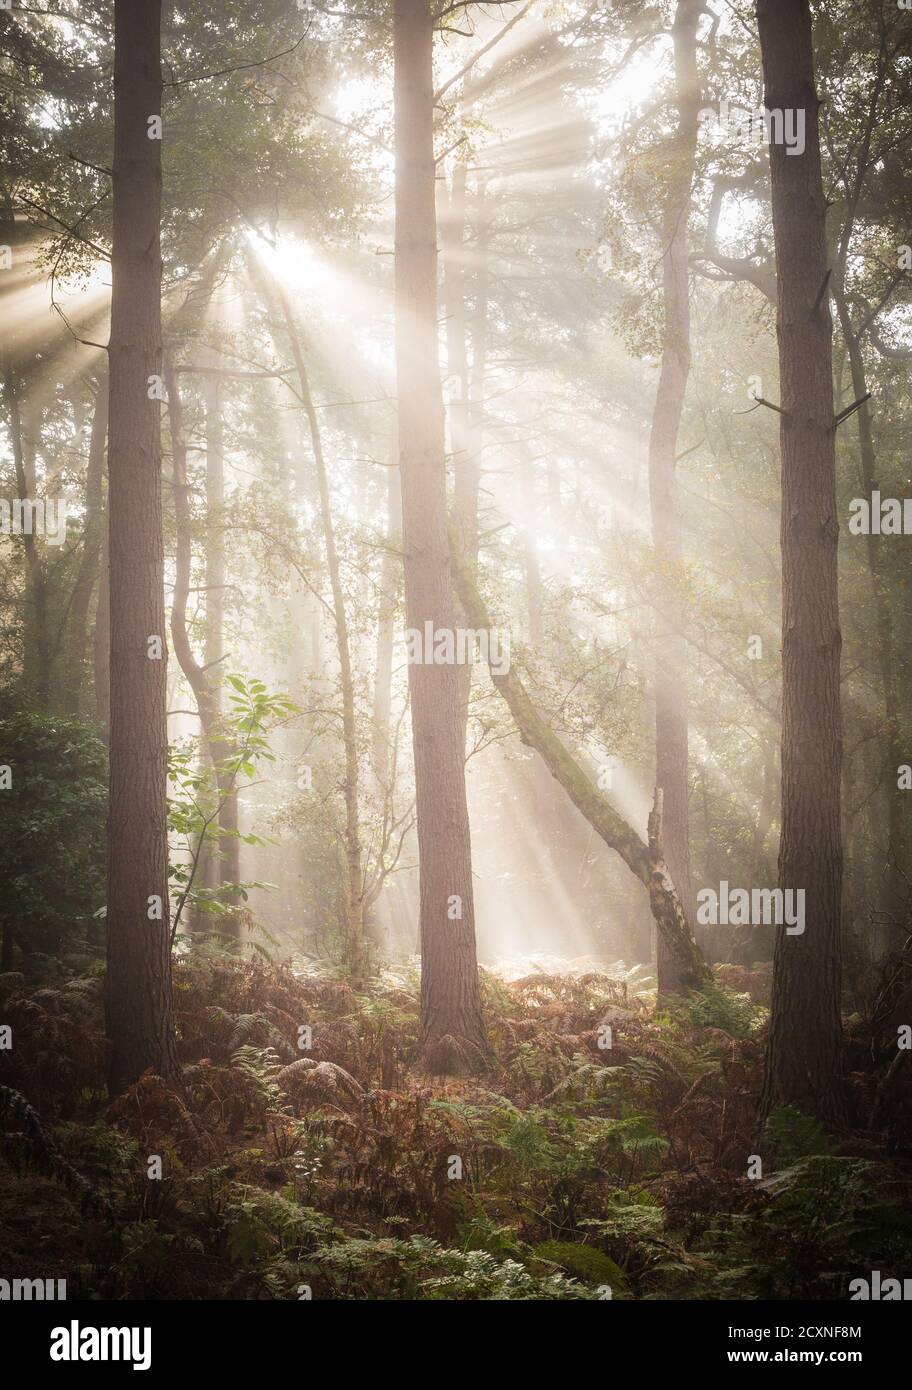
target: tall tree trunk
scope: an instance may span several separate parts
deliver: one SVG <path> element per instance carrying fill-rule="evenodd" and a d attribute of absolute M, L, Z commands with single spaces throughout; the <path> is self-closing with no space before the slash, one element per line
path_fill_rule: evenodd
<path fill-rule="evenodd" d="M 842 851 L 840 817 L 842 747 L 837 550 L 839 530 L 835 488 L 835 439 L 832 374 L 832 327 L 826 295 L 827 251 L 809 0 L 757 0 L 767 110 L 805 112 L 805 149 L 801 155 L 774 140 L 770 146 L 772 208 L 777 268 L 777 325 L 780 361 L 782 488 L 781 541 L 783 568 L 782 828 L 779 861 L 780 887 L 805 892 L 805 933 L 777 935 L 763 1113 L 782 1103 L 832 1122 L 842 1118 L 841 939 Z"/>
<path fill-rule="evenodd" d="M 655 664 L 656 782 L 664 794 L 664 853 L 678 896 L 691 923 L 695 921 L 695 902 L 690 878 L 688 791 L 688 733 L 687 656 L 683 607 L 679 592 L 683 554 L 681 513 L 676 471 L 678 436 L 691 363 L 688 255 L 690 209 L 701 99 L 697 59 L 697 30 L 705 0 L 678 0 L 672 27 L 678 122 L 661 167 L 665 190 L 661 232 L 663 291 L 663 353 L 649 444 L 649 488 L 656 563 Z M 657 969 L 659 990 L 671 993 L 681 988 L 665 938 L 657 935 Z"/>
<path fill-rule="evenodd" d="M 159 400 L 150 399 L 150 378 L 161 373 L 161 143 L 148 135 L 148 117 L 161 114 L 160 0 L 115 0 L 113 218 L 109 438 L 109 536 L 111 607 L 111 698 L 106 1020 L 109 1090 L 118 1094 L 148 1069 L 167 1077 L 179 1072 L 173 1027 L 170 969 L 167 807 L 166 667 Z"/>
<path fill-rule="evenodd" d="M 354 679 L 346 598 L 342 582 L 321 430 L 311 391 L 301 337 L 289 300 L 281 286 L 276 285 L 276 292 L 293 355 L 300 395 L 308 422 L 314 456 L 323 535 L 333 603 L 333 619 L 336 632 L 342 700 L 345 771 L 343 790 L 345 821 L 344 847 L 347 877 L 346 919 L 347 923 L 346 962 L 353 984 L 357 987 L 364 984 L 368 966 L 365 954 L 364 925 L 364 882 L 359 810 L 359 760 L 357 736 Z"/>
<path fill-rule="evenodd" d="M 450 572 L 443 406 L 437 343 L 437 240 L 433 130 L 433 22 L 428 0 L 394 0 L 396 207 L 395 253 L 397 366 L 406 620 L 408 628 L 424 635 L 426 622 L 436 631 L 453 631 L 455 611 Z M 426 1069 L 436 1072 L 473 1071 L 485 1065 L 488 1050 L 482 1015 L 476 955 L 470 835 L 465 781 L 464 743 L 459 716 L 459 666 L 412 662 L 409 666 L 420 872 L 422 1058 Z"/>
<path fill-rule="evenodd" d="M 895 665 L 895 641 L 888 583 L 883 564 L 882 537 L 872 532 L 866 538 L 867 561 L 870 573 L 877 644 L 877 656 L 884 713 L 886 753 L 885 785 L 889 844 L 884 846 L 886 863 L 880 886 L 880 906 L 887 913 L 896 914 L 901 906 L 903 891 L 905 793 L 898 788 L 898 766 L 905 762 Z M 861 341 L 853 326 L 844 288 L 845 263 L 841 262 L 834 280 L 834 298 L 849 362 L 854 400 L 863 401 L 856 412 L 861 468 L 862 486 L 869 497 L 878 486 L 876 454 L 869 403 L 863 399 L 868 391 Z M 900 939 L 893 945 L 901 945 L 905 934 L 900 931 Z"/>
<path fill-rule="evenodd" d="M 381 564 L 373 711 L 372 762 L 375 780 L 384 798 L 390 794 L 390 762 L 391 740 L 390 732 L 393 656 L 396 615 L 399 605 L 402 582 L 402 506 L 398 460 L 395 456 L 399 431 L 395 431 L 392 447 L 393 457 L 387 471 L 387 541 Z"/>
<path fill-rule="evenodd" d="M 267 307 L 277 311 L 290 344 L 298 383 L 298 395 L 307 418 L 313 452 L 324 544 L 332 598 L 332 611 L 336 635 L 342 709 L 343 742 L 345 769 L 342 791 L 345 808 L 344 850 L 347 881 L 345 934 L 346 967 L 356 988 L 364 984 L 368 971 L 365 935 L 365 890 L 360 822 L 360 773 L 353 665 L 347 605 L 338 553 L 321 428 L 313 399 L 303 343 L 290 301 L 282 285 L 273 277 L 267 278 L 255 261 L 250 259 L 251 274 Z"/>
<path fill-rule="evenodd" d="M 98 381 L 90 438 L 85 493 L 85 516 L 82 554 L 71 603 L 65 687 L 66 709 L 69 714 L 80 717 L 84 712 L 84 695 L 89 611 L 92 595 L 100 569 L 104 520 L 104 480 L 108 422 L 108 381 L 105 373 Z"/>
<path fill-rule="evenodd" d="M 205 581 L 205 621 L 204 662 L 216 718 L 221 714 L 221 684 L 224 678 L 224 634 L 226 555 L 223 512 L 225 497 L 224 459 L 223 390 L 222 383 L 216 374 L 201 378 L 205 417 L 206 458 Z M 220 825 L 224 831 L 222 851 L 227 851 L 229 839 L 233 844 L 237 867 L 234 882 L 240 878 L 240 842 L 237 836 L 239 824 L 237 791 L 233 788 L 221 808 Z M 197 876 L 200 887 L 209 890 L 216 888 L 222 879 L 221 866 L 227 866 L 229 861 L 224 855 L 217 861 L 209 845 L 204 843 L 200 848 Z M 207 351 L 203 356 L 204 365 L 217 370 L 219 360 L 215 352 Z M 205 927 L 204 914 L 196 913 L 191 920 L 191 930 L 201 930 Z"/>
<path fill-rule="evenodd" d="M 455 166 L 452 178 L 452 193 L 440 226 L 440 238 L 443 251 L 443 291 L 446 320 L 447 372 L 450 396 L 447 409 L 453 472 L 453 509 L 463 555 L 471 566 L 477 565 L 479 539 L 478 522 L 479 488 L 478 453 L 479 433 L 474 400 L 476 385 L 484 370 L 483 357 L 487 328 L 487 303 L 484 259 L 485 247 L 479 243 L 476 261 L 476 302 L 473 326 L 474 370 L 470 378 L 467 344 L 467 286 L 466 257 L 467 167 L 461 162 Z M 467 663 L 458 670 L 459 700 L 459 717 L 464 747 L 467 729 L 473 667 Z"/>
<path fill-rule="evenodd" d="M 102 740 L 108 745 L 110 725 L 110 576 L 108 526 L 103 517 L 98 589 L 93 636 L 93 682 L 95 718 Z"/>

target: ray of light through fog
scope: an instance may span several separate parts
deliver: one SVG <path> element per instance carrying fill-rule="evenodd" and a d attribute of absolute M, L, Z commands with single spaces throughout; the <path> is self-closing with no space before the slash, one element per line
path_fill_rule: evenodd
<path fill-rule="evenodd" d="M 671 140 L 674 118 L 665 105 L 675 73 L 671 32 L 585 39 L 585 7 L 538 5 L 511 26 L 502 6 L 476 6 L 470 33 L 446 32 L 436 44 L 438 220 L 441 282 L 439 340 L 452 488 L 460 409 L 469 413 L 480 469 L 479 522 L 488 554 L 481 575 L 501 566 L 513 639 L 534 665 L 533 626 L 575 650 L 542 677 L 559 737 L 572 743 L 594 777 L 611 765 L 607 798 L 642 837 L 653 797 L 652 771 L 641 728 L 590 703 L 599 660 L 618 690 L 643 689 L 657 646 L 646 557 L 650 549 L 647 417 L 636 406 L 656 391 L 661 361 L 655 318 L 662 248 L 640 265 L 646 317 L 633 355 L 618 352 L 628 326 L 625 278 L 633 273 L 604 227 L 612 198 L 631 247 L 655 214 L 648 189 L 657 156 L 644 131 Z M 371 61 L 338 48 L 317 86 L 296 96 L 299 126 L 358 166 L 365 188 L 336 226 L 319 224 L 303 198 L 274 216 L 239 206 L 218 253 L 195 268 L 172 264 L 165 295 L 166 351 L 198 289 L 208 284 L 198 334 L 185 359 L 190 455 L 198 469 L 208 448 L 195 360 L 223 371 L 225 500 L 253 536 L 249 574 L 228 545 L 225 605 L 233 632 L 225 666 L 290 692 L 306 709 L 275 732 L 276 764 L 241 794 L 241 829 L 267 838 L 241 848 L 242 875 L 273 885 L 252 890 L 252 907 L 269 929 L 288 930 L 300 888 L 295 781 L 300 760 L 327 740 L 322 706 L 338 696 L 340 674 L 313 482 L 314 440 L 295 375 L 289 334 L 262 301 L 262 284 L 278 286 L 293 305 L 328 471 L 362 714 L 367 718 L 387 534 L 387 475 L 395 459 L 393 85 L 388 52 Z M 539 758 L 506 729 L 485 670 L 474 668 L 468 787 L 475 846 L 479 950 L 487 963 L 533 954 L 622 958 L 632 950 L 613 857 L 548 781 Z M 767 676 L 716 650 L 715 634 L 743 625 L 745 608 L 775 600 L 775 499 L 738 471 L 720 488 L 717 458 L 735 426 L 756 442 L 768 422 L 749 415 L 750 352 L 717 353 L 697 336 L 690 406 L 679 438 L 689 546 L 679 576 L 697 617 L 673 674 L 702 682 L 689 749 L 692 796 L 705 780 L 747 818 L 757 814 L 757 785 L 712 746 L 709 709 L 733 731 L 744 714 L 725 682 L 731 668 L 763 710 L 775 699 Z M 33 207 L 3 284 L 4 333 L 18 351 L 39 354 L 38 372 L 64 392 L 96 362 L 107 335 L 110 267 L 98 260 L 50 277 L 41 239 L 62 229 Z M 768 210 L 721 130 L 708 121 L 700 133 L 700 158 L 723 161 L 710 258 L 718 279 L 736 258 L 755 258 L 767 232 Z M 417 863 L 413 831 L 375 906 L 377 930 L 387 949 L 409 955 L 416 948 Z M 734 571 L 727 555 L 696 554 L 695 518 L 702 507 L 733 515 L 747 496 L 764 525 L 744 574 Z M 389 716 L 404 761 L 409 747 L 407 660 L 400 614 L 393 640 Z M 695 296 L 692 317 L 721 343 L 744 323 L 743 303 Z M 192 744 L 200 730 L 187 680 L 172 666 L 168 693 L 171 737 Z M 262 500 L 282 472 L 291 479 L 280 508 L 297 561 L 274 547 Z M 735 48 L 741 20 L 733 9 L 700 20 L 700 39 Z M 447 277 L 463 289 L 464 365 L 452 361 Z M 745 66 L 731 73 L 732 101 L 758 102 L 758 72 Z M 245 420 L 255 396 L 268 404 L 269 430 L 257 438 Z M 191 595 L 194 622 L 206 617 L 205 576 L 196 564 Z M 350 18 L 326 12 L 321 33 L 343 46 Z M 896 305 L 883 322 L 895 342 L 907 335 L 908 309 Z M 63 102 L 48 96 L 38 122 L 53 131 L 65 117 Z M 50 14 L 42 21 L 73 41 L 76 21 Z M 721 373 L 731 384 L 723 420 L 713 384 Z M 849 272 L 864 275 L 865 256 L 848 256 Z M 542 301 L 554 314 L 544 329 L 535 318 Z M 171 593 L 177 571 L 169 557 L 165 580 Z M 752 623 L 776 647 L 769 622 Z M 203 483 L 190 492 L 198 518 Z M 461 176 L 464 207 L 451 202 Z"/>
<path fill-rule="evenodd" d="M 234 1379 L 299 1371 L 301 1337 L 258 1336 L 245 1305 L 286 1303 L 296 1329 L 335 1303 L 613 1301 L 610 1327 L 652 1373 L 743 1361 L 895 1364 L 906 1350 L 873 1305 L 912 1298 L 912 659 L 912 0 L 68 0 L 0 1 L 0 1304 L 68 1301 L 67 1316 L 15 1316 L 20 1360 L 106 1361 Z"/>

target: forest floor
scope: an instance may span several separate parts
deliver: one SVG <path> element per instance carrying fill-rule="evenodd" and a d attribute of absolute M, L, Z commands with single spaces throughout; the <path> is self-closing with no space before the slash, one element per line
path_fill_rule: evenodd
<path fill-rule="evenodd" d="M 493 1054 L 490 1072 L 471 1079 L 432 1079 L 409 1068 L 418 1044 L 418 980 L 381 983 L 360 997 L 339 979 L 296 975 L 289 967 L 212 955 L 183 959 L 173 972 L 183 1081 L 172 1086 L 149 1074 L 113 1103 L 105 1095 L 102 979 L 79 973 L 40 987 L 18 975 L 0 976 L 0 1021 L 12 1028 L 12 1046 L 0 1055 L 0 1274 L 66 1279 L 68 1299 L 316 1299 L 847 1298 L 849 1280 L 875 1270 L 900 1273 L 912 1263 L 912 1159 L 908 1145 L 912 1097 L 906 1073 L 882 1105 L 889 1056 L 861 1018 L 847 1019 L 852 1128 L 836 1140 L 795 1112 L 778 1111 L 761 1146 L 756 1133 L 769 971 L 717 966 L 717 988 L 662 1010 L 608 974 L 536 974 L 510 981 L 485 973 L 484 996 Z M 889 1116 L 875 1133 L 866 1126 L 885 1109 Z"/>

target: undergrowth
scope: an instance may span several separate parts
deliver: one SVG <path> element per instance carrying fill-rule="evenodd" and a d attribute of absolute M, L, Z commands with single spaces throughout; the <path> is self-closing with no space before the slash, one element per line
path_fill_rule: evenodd
<path fill-rule="evenodd" d="M 535 976 L 509 983 L 487 976 L 483 988 L 495 1062 L 483 1078 L 448 1080 L 416 1074 L 420 1009 L 414 980 L 387 978 L 362 997 L 337 978 L 211 955 L 177 962 L 174 983 L 183 1078 L 173 1086 L 149 1074 L 111 1103 L 103 1088 L 102 981 L 79 975 L 38 989 L 18 975 L 0 976 L 0 1021 L 11 1028 L 12 1046 L 0 1053 L 0 1274 L 66 1278 L 69 1298 L 354 1299 L 846 1298 L 849 1279 L 875 1268 L 903 1271 L 912 1259 L 912 1175 L 898 1131 L 864 1132 L 877 1079 L 859 1072 L 853 1081 L 856 1129 L 834 1140 L 805 1116 L 780 1110 L 762 1140 L 756 1134 L 764 1011 L 751 987 L 736 994 L 720 984 L 701 997 L 658 1011 L 609 975 Z M 901 1097 L 888 1114 L 907 1114 Z"/>

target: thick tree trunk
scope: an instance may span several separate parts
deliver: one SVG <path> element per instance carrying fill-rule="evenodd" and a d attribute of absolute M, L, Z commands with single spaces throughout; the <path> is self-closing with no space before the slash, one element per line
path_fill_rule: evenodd
<path fill-rule="evenodd" d="M 149 398 L 150 378 L 161 373 L 161 142 L 148 136 L 148 117 L 161 113 L 160 0 L 115 0 L 113 219 L 109 437 L 109 539 L 111 604 L 111 698 L 106 1023 L 109 1052 L 108 1079 L 111 1093 L 120 1093 L 148 1069 L 167 1077 L 179 1072 L 173 1028 L 170 968 L 167 815 L 166 667 L 159 400 Z"/>
<path fill-rule="evenodd" d="M 77 717 L 84 713 L 84 698 L 89 610 L 100 568 L 104 522 L 104 483 L 108 420 L 108 382 L 105 374 L 98 382 L 95 406 L 91 430 L 85 492 L 85 514 L 82 554 L 71 603 L 65 688 L 67 713 Z"/>
<path fill-rule="evenodd" d="M 396 196 L 395 268 L 396 280 L 396 338 L 406 620 L 408 628 L 423 634 L 428 622 L 434 631 L 454 631 L 455 611 L 450 572 L 443 408 L 437 341 L 437 241 L 433 131 L 433 23 L 428 0 L 394 0 Z M 476 954 L 471 852 L 464 765 L 464 743 L 459 716 L 459 666 L 411 662 L 409 668 L 420 871 L 420 932 L 422 963 L 422 1057 L 428 1071 L 474 1071 L 485 1065 L 488 1050 L 482 1016 Z"/>
<path fill-rule="evenodd" d="M 781 402 L 783 611 L 782 818 L 779 870 L 781 888 L 805 891 L 805 933 L 796 936 L 781 932 L 777 937 L 763 1113 L 782 1103 L 831 1121 L 842 1118 L 841 939 L 842 851 L 840 817 L 842 738 L 840 698 L 840 633 L 837 579 L 838 522 L 835 489 L 835 439 L 832 376 L 832 327 L 826 296 L 827 253 L 809 0 L 759 0 L 757 9 L 768 111 L 804 111 L 806 147 L 801 155 L 774 141 L 770 147 L 772 209 L 776 251 Z"/>
<path fill-rule="evenodd" d="M 704 0 L 678 0 L 672 27 L 678 122 L 661 167 L 665 190 L 661 232 L 663 291 L 663 354 L 649 443 L 649 477 L 652 529 L 656 560 L 655 663 L 656 783 L 664 793 L 664 853 L 678 896 L 691 923 L 695 921 L 695 901 L 691 884 L 689 851 L 687 650 L 684 630 L 685 616 L 679 594 L 683 553 L 681 513 L 676 471 L 678 436 L 691 362 L 688 258 L 690 209 L 701 99 L 697 60 L 697 31 Z M 657 938 L 657 970 L 660 991 L 680 989 L 669 950 L 661 933 Z"/>

